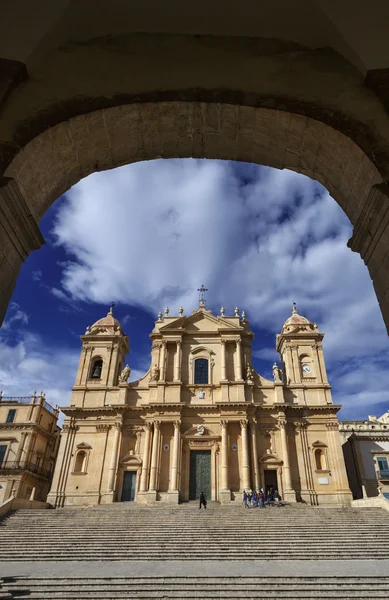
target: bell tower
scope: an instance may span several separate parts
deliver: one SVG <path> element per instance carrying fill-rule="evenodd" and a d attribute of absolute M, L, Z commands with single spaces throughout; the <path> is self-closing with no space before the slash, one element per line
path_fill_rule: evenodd
<path fill-rule="evenodd" d="M 284 376 L 284 383 L 287 385 L 309 385 L 329 387 L 323 353 L 322 344 L 324 334 L 319 331 L 317 325 L 311 322 L 305 317 L 298 314 L 296 304 L 293 303 L 292 315 L 288 318 L 283 327 L 281 333 L 277 335 L 276 349 L 280 354 L 283 366 Z"/>
<path fill-rule="evenodd" d="M 117 386 L 119 374 L 123 368 L 125 355 L 129 352 L 129 346 L 128 337 L 124 335 L 119 322 L 113 315 L 113 305 L 107 315 L 86 329 L 85 335 L 80 336 L 82 343 L 80 359 L 73 391 L 72 403 L 78 399 L 77 391 L 86 390 L 99 390 Z M 96 397 L 96 406 L 99 402 L 99 393 Z M 89 405 L 92 399 L 88 400 Z"/>

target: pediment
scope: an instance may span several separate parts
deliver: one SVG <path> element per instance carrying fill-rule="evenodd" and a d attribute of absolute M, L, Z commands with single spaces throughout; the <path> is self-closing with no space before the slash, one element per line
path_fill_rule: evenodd
<path fill-rule="evenodd" d="M 262 456 L 259 460 L 260 463 L 279 465 L 283 464 L 283 462 L 277 455 L 270 453 Z"/>
<path fill-rule="evenodd" d="M 326 445 L 325 443 L 318 440 L 316 441 L 312 444 L 312 447 L 317 448 L 323 447 L 327 447 L 327 443 Z"/>
<path fill-rule="evenodd" d="M 89 450 L 93 448 L 88 444 L 84 442 L 77 444 L 76 447 L 79 450 Z"/>
<path fill-rule="evenodd" d="M 239 330 L 242 328 L 232 322 L 217 316 L 212 315 L 208 312 L 200 310 L 196 312 L 191 316 L 186 318 L 185 327 L 186 331 L 213 331 L 217 332 L 221 329 L 235 329 Z"/>
<path fill-rule="evenodd" d="M 200 423 L 197 425 L 193 426 L 186 431 L 183 435 L 184 438 L 194 438 L 198 439 L 207 438 L 220 438 L 220 435 L 216 433 L 212 430 L 206 427 Z"/>
<path fill-rule="evenodd" d="M 130 452 L 120 459 L 120 463 L 130 464 L 138 466 L 142 466 L 142 460 L 137 456 L 131 452 Z"/>

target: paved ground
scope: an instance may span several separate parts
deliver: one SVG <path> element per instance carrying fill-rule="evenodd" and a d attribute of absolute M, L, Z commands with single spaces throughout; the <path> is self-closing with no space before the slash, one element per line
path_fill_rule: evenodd
<path fill-rule="evenodd" d="M 228 577 L 235 576 L 260 576 L 289 577 L 310 576 L 314 577 L 349 576 L 387 576 L 389 572 L 389 558 L 388 560 L 344 561 L 255 561 L 251 562 L 243 561 L 168 561 L 107 561 L 85 562 L 81 561 L 57 562 L 20 562 L 16 563 L 0 562 L 0 577 L 18 576 L 31 577 L 106 577 L 179 576 Z"/>

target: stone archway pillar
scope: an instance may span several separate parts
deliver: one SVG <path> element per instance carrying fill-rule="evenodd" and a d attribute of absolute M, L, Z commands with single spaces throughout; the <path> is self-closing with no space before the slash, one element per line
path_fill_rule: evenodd
<path fill-rule="evenodd" d="M 348 243 L 351 250 L 360 254 L 369 271 L 388 332 L 389 332 L 389 186 L 383 183 L 372 187 L 370 192 L 363 206 L 358 219 L 354 227 L 353 234 Z"/>
<path fill-rule="evenodd" d="M 32 250 L 39 249 L 45 242 L 37 224 L 15 180 L 8 178 L 0 178 L 0 259 L 1 275 L 0 298 L 0 325 L 3 320 L 22 265 Z"/>

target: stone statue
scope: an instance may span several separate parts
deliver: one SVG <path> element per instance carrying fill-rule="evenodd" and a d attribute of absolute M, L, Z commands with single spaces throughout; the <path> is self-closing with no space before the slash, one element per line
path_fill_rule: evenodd
<path fill-rule="evenodd" d="M 279 383 L 282 382 L 282 372 L 280 368 L 278 367 L 277 363 L 274 363 L 272 369 L 274 381 L 275 383 Z"/>
<path fill-rule="evenodd" d="M 131 372 L 131 370 L 128 364 L 127 364 L 121 372 L 119 377 L 119 381 L 122 382 L 127 382 Z"/>
<path fill-rule="evenodd" d="M 155 381 L 155 382 L 159 381 L 160 371 L 156 363 L 152 369 L 150 381 Z"/>
<path fill-rule="evenodd" d="M 246 381 L 249 383 L 253 383 L 253 370 L 250 364 L 248 362 L 246 370 Z"/>

